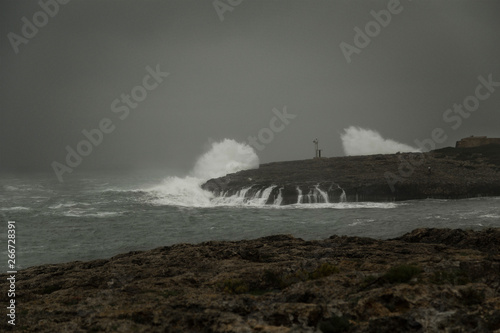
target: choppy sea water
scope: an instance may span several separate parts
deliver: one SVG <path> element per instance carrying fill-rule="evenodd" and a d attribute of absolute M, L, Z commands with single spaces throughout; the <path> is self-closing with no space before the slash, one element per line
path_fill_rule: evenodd
<path fill-rule="evenodd" d="M 370 202 L 360 203 L 349 202 L 335 203 L 301 204 L 285 206 L 252 205 L 234 201 L 215 204 L 210 194 L 202 191 L 194 179 L 172 177 L 165 179 L 142 176 L 98 174 L 74 175 L 62 184 L 52 175 L 0 176 L 0 214 L 1 218 L 0 237 L 2 244 L 7 244 L 7 220 L 16 220 L 16 268 L 20 269 L 41 264 L 107 258 L 117 254 L 134 250 L 144 250 L 183 242 L 194 243 L 212 240 L 236 240 L 249 239 L 276 234 L 288 234 L 305 239 L 323 239 L 335 234 L 339 235 L 362 236 L 385 239 L 399 236 L 416 228 L 424 227 L 476 229 L 500 226 L 500 197 L 478 198 L 459 200 L 419 200 L 403 202 L 375 203 Z M 6 246 L 2 246 L 2 269 L 6 271 L 7 257 Z"/>

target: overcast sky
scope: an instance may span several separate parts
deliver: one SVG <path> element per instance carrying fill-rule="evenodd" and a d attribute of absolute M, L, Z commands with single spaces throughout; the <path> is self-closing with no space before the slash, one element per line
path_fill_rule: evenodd
<path fill-rule="evenodd" d="M 84 158 L 78 170 L 106 168 L 149 168 L 188 171 L 211 141 L 229 138 L 242 142 L 271 126 L 274 108 L 295 115 L 284 128 L 275 120 L 272 125 L 280 129 L 258 154 L 262 162 L 303 159 L 314 156 L 313 139 L 318 138 L 324 156 L 343 156 L 340 132 L 352 125 L 377 130 L 383 137 L 414 146 L 414 140 L 429 138 L 433 129 L 441 127 L 449 138 L 437 147 L 451 146 L 460 138 L 472 135 L 500 136 L 500 87 L 481 102 L 478 108 L 455 129 L 442 119 L 445 111 L 475 93 L 479 75 L 500 83 L 500 0 L 401 1 L 390 20 L 370 41 L 368 45 L 351 54 L 349 64 L 340 46 L 342 42 L 355 46 L 355 27 L 362 29 L 375 17 L 370 13 L 387 9 L 390 1 L 299 1 L 295 0 L 277 1 L 246 0 L 226 11 L 217 13 L 212 1 L 76 0 L 60 6 L 53 17 L 36 13 L 43 10 L 38 1 L 2 0 L 0 4 L 1 43 L 0 75 L 1 79 L 0 170 L 38 170 L 52 172 L 52 161 L 65 162 L 66 146 L 75 148 L 84 137 L 81 130 L 98 128 L 102 119 L 109 118 L 115 131 L 103 135 L 102 143 Z M 169 72 L 125 118 L 125 111 L 114 113 L 110 104 L 143 83 L 148 68 Z M 35 21 L 40 25 L 36 33 L 24 26 Z M 151 78 L 147 83 L 151 88 L 156 82 Z M 23 38 L 23 31 L 33 35 Z M 127 105 L 120 101 L 117 108 Z"/>

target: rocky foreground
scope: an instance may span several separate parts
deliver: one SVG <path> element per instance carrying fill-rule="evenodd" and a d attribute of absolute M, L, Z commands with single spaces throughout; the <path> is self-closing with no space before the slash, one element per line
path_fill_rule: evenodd
<path fill-rule="evenodd" d="M 141 252 L 131 252 L 108 259 L 33 267 L 18 272 L 16 284 L 16 328 L 6 324 L 5 314 L 0 326 L 0 331 L 16 330 L 24 332 L 500 332 L 500 229 L 487 229 L 479 232 L 443 229 L 418 229 L 399 238 L 385 241 L 366 238 L 332 236 L 325 240 L 307 241 L 287 235 L 280 235 L 234 242 L 207 242 L 195 245 L 182 244 Z M 7 277 L 4 273 L 1 277 L 1 303 L 7 305 Z"/>
<path fill-rule="evenodd" d="M 313 198 L 309 202 L 317 202 L 327 195 L 329 202 L 350 201 L 395 201 L 431 198 L 440 199 L 457 199 L 481 196 L 500 196 L 500 144 L 491 144 L 472 148 L 445 148 L 425 153 L 404 153 L 381 155 L 339 157 L 268 163 L 260 165 L 258 169 L 242 171 L 207 181 L 202 187 L 218 196 L 242 195 L 244 188 L 245 199 L 262 196 L 263 189 L 273 189 L 264 200 L 266 204 L 276 204 L 278 198 L 281 205 L 300 203 L 308 203 L 308 194 Z M 322 196 L 318 195 L 318 190 L 322 191 Z"/>

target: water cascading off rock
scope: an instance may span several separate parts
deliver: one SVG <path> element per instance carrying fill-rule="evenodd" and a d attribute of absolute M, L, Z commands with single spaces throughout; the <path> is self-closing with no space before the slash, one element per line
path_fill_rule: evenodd
<path fill-rule="evenodd" d="M 236 190 L 221 192 L 215 192 L 216 198 L 212 200 L 218 204 L 236 205 L 245 204 L 258 206 L 265 205 L 278 205 L 301 204 L 332 203 L 341 202 L 346 202 L 346 195 L 344 190 L 337 184 L 318 184 L 312 185 L 308 184 L 302 185 L 274 185 L 266 186 L 254 184 L 254 185 Z"/>

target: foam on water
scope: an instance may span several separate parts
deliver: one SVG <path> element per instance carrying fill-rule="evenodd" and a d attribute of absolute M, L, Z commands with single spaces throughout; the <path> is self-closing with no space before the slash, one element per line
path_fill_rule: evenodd
<path fill-rule="evenodd" d="M 231 196 L 233 197 L 216 197 L 213 201 L 211 206 L 226 207 L 251 208 L 270 209 L 295 210 L 320 209 L 348 210 L 349 209 L 393 209 L 404 205 L 403 203 L 385 202 L 349 202 L 327 203 L 300 203 L 285 205 L 278 205 L 275 200 L 273 204 L 266 205 L 264 200 L 261 198 L 250 198 L 245 200 L 241 197 Z"/>
<path fill-rule="evenodd" d="M 16 206 L 14 207 L 6 207 L 0 208 L 0 210 L 5 211 L 26 211 L 31 209 L 32 208 L 21 206 Z"/>
<path fill-rule="evenodd" d="M 205 180 L 188 176 L 183 178 L 177 177 L 169 177 L 164 180 L 162 184 L 151 189 L 151 191 L 157 196 L 153 201 L 154 204 L 163 205 L 171 205 L 191 207 L 206 207 L 211 205 L 211 199 L 215 196 L 210 192 L 206 191 L 201 188 L 201 186 Z"/>
<path fill-rule="evenodd" d="M 492 214 L 487 214 L 479 216 L 481 218 L 485 218 L 500 219 L 500 215 Z"/>
<path fill-rule="evenodd" d="M 202 189 L 201 185 L 209 179 L 224 176 L 229 173 L 237 172 L 242 170 L 258 168 L 259 164 L 259 159 L 252 147 L 243 143 L 239 143 L 234 140 L 228 139 L 222 141 L 213 143 L 209 151 L 199 157 L 189 176 L 183 177 L 168 177 L 159 185 L 148 190 L 155 196 L 153 203 L 159 205 L 171 205 L 193 207 L 207 207 L 219 204 L 226 205 L 228 202 L 214 200 L 214 195 L 210 192 Z"/>
<path fill-rule="evenodd" d="M 80 208 L 73 208 L 62 212 L 62 215 L 68 217 L 87 217 L 104 218 L 109 217 L 118 216 L 123 214 L 123 212 L 105 211 L 97 211 L 93 208 L 84 209 Z"/>
<path fill-rule="evenodd" d="M 305 204 L 295 204 L 283 206 L 280 206 L 280 208 L 287 209 L 347 209 L 392 209 L 397 207 L 402 204 L 391 202 L 340 202 L 338 203 L 327 203 Z"/>
<path fill-rule="evenodd" d="M 77 203 L 73 202 L 69 202 L 71 203 L 61 203 L 48 206 L 49 209 L 58 209 L 72 207 L 77 205 Z"/>
<path fill-rule="evenodd" d="M 375 222 L 375 220 L 373 219 L 363 219 L 357 218 L 351 223 L 347 225 L 352 226 L 362 225 L 368 223 Z"/>

